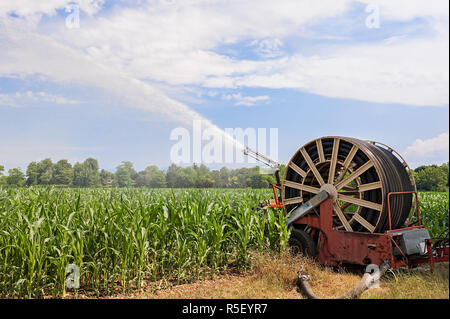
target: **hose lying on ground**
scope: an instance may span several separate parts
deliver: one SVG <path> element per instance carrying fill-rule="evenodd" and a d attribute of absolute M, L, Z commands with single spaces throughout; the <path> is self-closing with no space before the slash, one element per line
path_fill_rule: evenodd
<path fill-rule="evenodd" d="M 366 272 L 362 278 L 355 287 L 336 299 L 349 299 L 358 298 L 363 292 L 369 288 L 375 279 L 380 279 L 383 274 L 389 269 L 390 269 L 390 265 L 386 262 L 379 267 L 379 272 L 372 273 Z M 308 299 L 320 299 L 313 292 L 309 284 L 310 276 L 305 273 L 302 268 L 298 272 L 298 279 L 297 283 L 302 292 L 306 295 Z"/>

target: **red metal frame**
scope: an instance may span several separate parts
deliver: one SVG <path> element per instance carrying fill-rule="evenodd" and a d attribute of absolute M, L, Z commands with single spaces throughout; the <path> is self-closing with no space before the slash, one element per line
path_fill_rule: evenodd
<path fill-rule="evenodd" d="M 279 197 L 277 193 L 277 188 L 281 193 L 281 187 L 275 184 L 271 183 L 269 184 L 271 185 L 273 190 L 275 202 L 271 201 L 269 202 L 269 206 L 275 208 L 282 208 L 283 206 L 283 204 L 280 200 L 279 202 Z"/>
<path fill-rule="evenodd" d="M 449 261 L 449 249 L 448 244 L 438 247 L 434 247 L 435 251 L 433 253 L 433 243 L 431 239 L 426 240 L 425 244 L 427 248 L 427 257 L 417 258 L 408 258 L 395 241 L 393 233 L 402 230 L 408 230 L 420 228 L 425 228 L 419 214 L 419 205 L 417 192 L 392 192 L 387 195 L 389 223 L 389 230 L 384 233 L 365 233 L 341 231 L 333 229 L 333 212 L 332 199 L 329 198 L 320 204 L 320 212 L 319 216 L 309 215 L 304 216 L 295 221 L 294 224 L 301 225 L 308 225 L 321 232 L 319 243 L 319 248 L 318 259 L 322 264 L 336 266 L 344 264 L 356 264 L 360 265 L 375 264 L 381 265 L 384 261 L 388 261 L 391 267 L 407 266 L 412 267 L 422 263 L 429 263 L 432 268 L 436 262 Z M 416 197 L 417 213 L 419 225 L 415 226 L 411 226 L 399 229 L 392 229 L 391 221 L 390 200 L 390 196 L 403 194 L 414 193 Z M 275 197 L 275 204 L 269 206 L 274 207 L 282 207 L 282 203 L 278 201 L 276 190 L 281 188 L 272 184 Z M 394 246 L 398 248 L 401 254 L 399 257 L 394 255 Z"/>

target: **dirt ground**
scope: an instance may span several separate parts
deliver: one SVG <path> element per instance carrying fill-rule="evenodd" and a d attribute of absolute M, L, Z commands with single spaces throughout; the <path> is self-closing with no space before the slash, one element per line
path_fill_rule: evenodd
<path fill-rule="evenodd" d="M 296 281 L 299 264 L 311 276 L 310 284 L 315 294 L 321 298 L 336 298 L 354 287 L 360 280 L 363 273 L 344 269 L 333 269 L 321 266 L 309 260 L 299 257 L 261 254 L 253 256 L 252 267 L 248 270 L 239 274 L 225 274 L 212 279 L 201 280 L 196 282 L 160 288 L 160 283 L 148 283 L 139 291 L 124 294 L 120 293 L 102 298 L 111 298 L 168 299 L 300 299 L 304 297 L 297 288 Z M 449 263 L 441 263 L 432 272 L 427 266 L 416 269 L 396 269 L 388 272 L 382 277 L 378 288 L 372 288 L 364 292 L 359 298 L 370 299 L 449 299 Z M 87 295 L 79 294 L 77 298 L 91 298 Z M 75 297 L 68 294 L 68 298 Z"/>

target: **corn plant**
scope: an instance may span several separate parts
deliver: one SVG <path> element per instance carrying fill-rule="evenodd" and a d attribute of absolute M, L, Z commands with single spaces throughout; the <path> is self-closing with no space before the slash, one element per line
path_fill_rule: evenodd
<path fill-rule="evenodd" d="M 97 296 L 139 289 L 144 280 L 181 283 L 197 280 L 202 277 L 211 276 L 230 267 L 241 269 L 247 267 L 251 250 L 280 249 L 287 241 L 288 234 L 283 214 L 270 210 L 262 212 L 254 210 L 258 203 L 270 197 L 270 192 L 263 190 L 244 190 L 162 189 L 158 190 L 142 189 L 79 189 L 44 187 L 0 189 L 0 297 L 38 298 L 46 296 L 63 297 L 67 293 L 66 280 L 67 265 L 77 265 L 80 275 L 80 287 L 75 292 L 93 293 Z"/>

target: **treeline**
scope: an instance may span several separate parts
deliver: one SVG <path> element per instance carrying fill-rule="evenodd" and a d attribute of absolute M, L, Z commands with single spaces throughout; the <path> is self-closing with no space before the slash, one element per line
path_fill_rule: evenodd
<path fill-rule="evenodd" d="M 437 165 L 425 165 L 417 167 L 414 171 L 415 180 L 416 180 L 417 189 L 423 191 L 435 191 L 442 192 L 449 191 L 449 164 L 448 162 L 439 166 Z"/>
<path fill-rule="evenodd" d="M 30 163 L 24 173 L 18 168 L 9 169 L 7 176 L 3 175 L 4 167 L 0 165 L 0 185 L 11 186 L 56 185 L 79 187 L 86 187 L 109 186 L 113 187 L 188 188 L 262 188 L 267 187 L 268 182 L 275 182 L 273 175 L 260 174 L 258 166 L 251 168 L 229 169 L 224 167 L 219 170 L 211 170 L 205 165 L 194 165 L 190 167 L 180 167 L 173 164 L 166 170 L 161 170 L 156 166 L 148 166 L 142 171 L 137 172 L 134 168 L 132 162 L 124 161 L 117 167 L 114 173 L 100 168 L 97 159 L 89 158 L 81 163 L 76 162 L 73 166 L 68 161 L 64 159 L 54 163 L 49 159 Z M 418 167 L 414 170 L 415 180 L 419 191 L 449 191 L 449 162 L 441 165 L 426 165 Z M 284 165 L 283 167 L 279 176 L 283 176 Z"/>
<path fill-rule="evenodd" d="M 274 176 L 261 174 L 258 166 L 251 168 L 229 169 L 224 167 L 219 170 L 211 170 L 205 165 L 194 165 L 190 167 L 181 167 L 173 164 L 166 170 L 161 170 L 156 166 L 148 166 L 142 171 L 137 172 L 130 161 L 123 161 L 116 169 L 114 173 L 100 168 L 97 159 L 89 158 L 81 163 L 77 162 L 73 165 L 64 159 L 54 163 L 49 159 L 30 163 L 24 173 L 20 168 L 9 169 L 7 177 L 3 175 L 4 167 L 0 165 L 0 185 L 18 187 L 40 185 L 57 185 L 77 187 L 95 187 L 99 186 L 112 187 L 139 187 L 162 188 L 166 187 L 175 188 L 248 188 L 263 188 L 268 186 L 268 182 L 274 182 Z"/>

